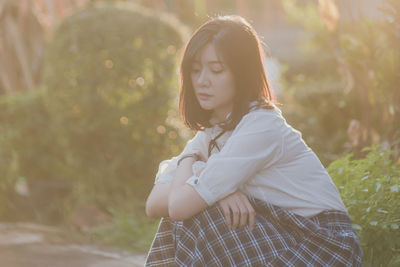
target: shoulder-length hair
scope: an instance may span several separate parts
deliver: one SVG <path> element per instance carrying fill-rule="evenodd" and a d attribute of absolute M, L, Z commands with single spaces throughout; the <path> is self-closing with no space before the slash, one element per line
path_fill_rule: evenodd
<path fill-rule="evenodd" d="M 221 56 L 233 73 L 235 86 L 235 94 L 233 106 L 229 120 L 222 124 L 221 127 L 226 130 L 230 130 L 234 129 L 244 115 L 249 112 L 249 103 L 253 101 L 258 100 L 263 108 L 272 109 L 274 100 L 273 92 L 267 78 L 263 63 L 263 59 L 265 54 L 257 34 L 250 24 L 243 18 L 239 16 L 222 16 L 210 20 L 197 29 L 186 45 L 181 63 L 180 72 L 180 89 L 179 112 L 181 118 L 185 125 L 193 130 L 204 130 L 204 128 L 212 127 L 210 121 L 213 110 L 206 110 L 201 107 L 196 97 L 192 83 L 191 76 L 192 65 L 197 54 L 203 48 L 209 43 L 213 44 L 219 56 Z"/>

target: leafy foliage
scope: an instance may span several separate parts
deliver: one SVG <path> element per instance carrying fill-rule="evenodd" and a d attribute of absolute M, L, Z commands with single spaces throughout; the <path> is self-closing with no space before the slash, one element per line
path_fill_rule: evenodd
<path fill-rule="evenodd" d="M 61 222 L 75 202 L 85 201 L 106 209 L 125 201 L 144 198 L 153 183 L 158 162 L 178 152 L 184 143 L 184 134 L 176 123 L 177 111 L 173 109 L 177 96 L 176 61 L 177 51 L 182 43 L 181 25 L 167 17 L 156 15 L 131 5 L 92 4 L 88 9 L 80 11 L 65 19 L 58 27 L 47 51 L 43 86 L 35 92 L 1 96 L 0 103 L 0 185 L 1 194 L 0 217 L 7 219 L 35 219 L 47 222 Z M 15 190 L 14 186 L 31 190 Z M 17 213 L 24 218 L 10 216 Z"/>
<path fill-rule="evenodd" d="M 70 178 L 73 174 L 73 170 L 63 163 L 63 152 L 55 141 L 55 137 L 50 125 L 50 115 L 44 105 L 42 95 L 43 91 L 39 89 L 34 91 L 17 93 L 10 95 L 1 95 L 0 101 L 0 215 L 3 219 L 16 220 L 36 219 L 40 221 L 43 216 L 51 219 L 59 215 L 63 207 L 62 202 L 68 188 L 68 181 L 62 182 L 63 175 Z M 46 193 L 42 192 L 44 188 L 38 185 L 48 181 Z"/>
<path fill-rule="evenodd" d="M 65 19 L 56 32 L 53 42 L 49 48 L 49 52 L 44 80 L 47 89 L 46 104 L 51 113 L 54 129 L 62 139 L 69 165 L 75 169 L 75 177 L 69 177 L 80 183 L 87 196 L 105 204 L 116 191 L 122 197 L 133 193 L 142 196 L 153 179 L 155 165 L 170 153 L 169 147 L 174 139 L 179 140 L 180 136 L 176 129 L 164 122 L 176 96 L 177 88 L 175 67 L 176 51 L 182 42 L 182 37 L 172 24 L 138 10 L 131 9 L 125 5 L 123 9 L 112 5 L 104 5 L 92 7 Z"/>
<path fill-rule="evenodd" d="M 159 225 L 159 220 L 151 219 L 144 216 L 136 210 L 124 208 L 124 209 L 112 209 L 113 223 L 103 225 L 97 229 L 94 233 L 91 234 L 91 238 L 103 244 L 117 246 L 134 252 L 147 253 Z"/>
<path fill-rule="evenodd" d="M 285 0 L 284 5 L 290 19 L 295 22 L 301 24 L 313 37 L 303 45 L 304 57 L 308 59 L 305 65 L 288 69 L 284 76 L 284 85 L 287 90 L 282 100 L 288 120 L 303 132 L 306 140 L 321 158 L 324 163 L 330 162 L 338 155 L 342 155 L 348 152 L 353 152 L 355 156 L 362 156 L 361 149 L 372 144 L 383 143 L 394 149 L 394 157 L 399 158 L 400 132 L 398 126 L 400 122 L 400 92 L 397 87 L 400 82 L 400 38 L 397 30 L 400 26 L 400 8 L 396 1 L 386 1 L 388 8 L 383 10 L 389 19 L 372 21 L 366 18 L 362 18 L 356 22 L 335 17 L 334 8 L 325 9 L 310 2 L 304 7 L 299 7 L 294 0 Z M 331 2 L 331 6 L 334 1 L 320 1 Z"/>
<path fill-rule="evenodd" d="M 362 159 L 352 159 L 353 155 L 349 154 L 331 163 L 328 170 L 339 191 L 351 217 L 353 225 L 359 236 L 363 252 L 363 264 L 366 266 L 395 266 L 400 263 L 400 183 L 400 166 L 390 160 L 390 155 L 393 151 L 387 150 L 380 151 L 377 146 L 373 146 L 362 149 L 369 153 Z"/>

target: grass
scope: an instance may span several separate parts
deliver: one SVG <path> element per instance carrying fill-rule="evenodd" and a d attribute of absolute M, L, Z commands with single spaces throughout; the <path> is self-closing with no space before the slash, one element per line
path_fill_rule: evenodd
<path fill-rule="evenodd" d="M 159 225 L 159 219 L 153 219 L 146 217 L 144 213 L 133 210 L 120 209 L 112 210 L 113 222 L 109 224 L 98 227 L 94 232 L 90 234 L 91 239 L 97 243 L 109 246 L 118 247 L 134 253 L 146 253 L 149 249 Z"/>

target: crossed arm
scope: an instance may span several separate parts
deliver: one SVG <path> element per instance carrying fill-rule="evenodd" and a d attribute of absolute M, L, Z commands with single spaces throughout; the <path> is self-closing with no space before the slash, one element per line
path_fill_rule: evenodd
<path fill-rule="evenodd" d="M 193 187 L 186 183 L 186 180 L 193 175 L 192 168 L 194 161 L 193 157 L 185 158 L 177 168 L 175 176 L 170 184 L 159 183 L 155 184 L 146 202 L 146 214 L 150 217 L 169 217 L 175 220 L 183 220 L 189 218 L 208 207 L 207 203 L 203 200 Z"/>
<path fill-rule="evenodd" d="M 229 221 L 231 211 L 235 219 L 235 213 L 252 212 L 248 199 L 241 196 L 238 188 L 254 175 L 258 170 L 269 167 L 278 161 L 283 152 L 283 136 L 278 126 L 284 123 L 282 119 L 269 113 L 250 114 L 236 126 L 235 130 L 220 151 L 207 160 L 207 165 L 199 176 L 198 183 L 193 182 L 192 166 L 194 159 L 186 157 L 176 169 L 171 184 L 162 184 L 156 183 L 146 203 L 146 214 L 151 217 L 160 217 L 167 216 L 176 220 L 182 220 L 187 219 L 207 208 L 217 201 Z M 189 147 L 185 152 L 193 152 L 193 148 Z"/>
<path fill-rule="evenodd" d="M 176 177 L 171 184 L 159 183 L 155 184 L 146 202 L 146 212 L 147 216 L 155 218 L 162 217 L 169 217 L 174 220 L 182 220 L 187 219 L 207 208 L 207 204 L 191 186 L 185 183 L 187 179 L 193 175 L 191 166 L 194 162 L 194 158 L 185 158 L 177 168 Z M 218 201 L 223 212 L 228 226 L 234 229 L 238 226 L 244 227 L 248 221 L 250 230 L 254 229 L 255 220 L 255 211 L 245 195 L 239 190 Z"/>

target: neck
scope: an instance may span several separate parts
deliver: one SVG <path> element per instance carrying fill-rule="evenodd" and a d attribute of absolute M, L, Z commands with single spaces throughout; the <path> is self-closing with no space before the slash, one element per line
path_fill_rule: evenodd
<path fill-rule="evenodd" d="M 212 117 L 214 117 L 216 123 L 220 123 L 225 121 L 227 118 L 228 114 L 232 111 L 233 107 L 231 104 L 230 106 L 223 109 L 217 109 L 219 110 L 214 109 Z"/>
<path fill-rule="evenodd" d="M 214 112 L 213 115 L 212 115 L 215 120 L 216 123 L 220 123 L 225 121 L 226 120 L 229 113 L 229 111 L 225 112 L 221 113 L 223 112 L 218 113 Z"/>

